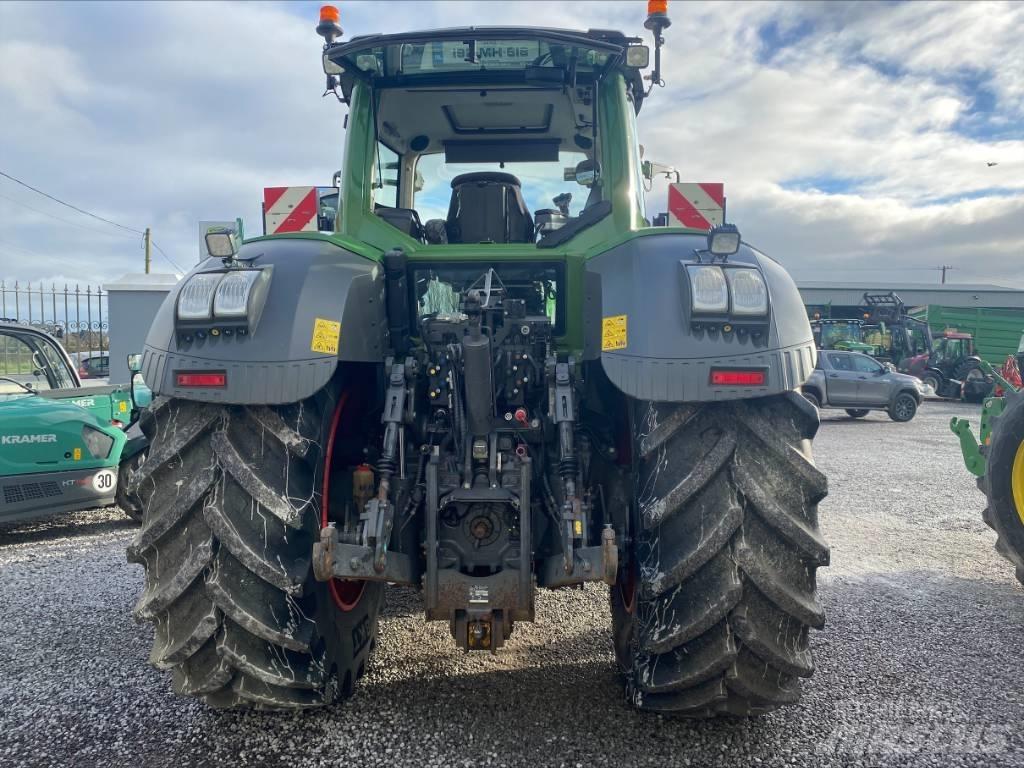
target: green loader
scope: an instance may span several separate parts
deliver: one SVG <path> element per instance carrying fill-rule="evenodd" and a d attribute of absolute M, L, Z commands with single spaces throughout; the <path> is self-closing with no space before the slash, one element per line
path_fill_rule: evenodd
<path fill-rule="evenodd" d="M 1013 564 L 1017 578 L 1024 585 L 1024 396 L 1021 389 L 983 360 L 979 368 L 995 380 L 1003 395 L 986 398 L 983 403 L 980 422 L 979 439 L 973 436 L 968 420 L 954 417 L 950 425 L 953 432 L 959 438 L 966 468 L 976 476 L 979 489 L 985 494 L 987 503 L 983 513 L 984 522 L 997 533 L 996 550 Z"/>
<path fill-rule="evenodd" d="M 46 516 L 118 503 L 128 515 L 138 519 L 139 507 L 127 494 L 124 481 L 128 467 L 140 459 L 147 442 L 140 432 L 131 437 L 125 432 L 134 422 L 137 415 L 132 386 L 82 386 L 71 360 L 57 341 L 45 332 L 10 321 L 0 321 L 0 513 L 0 523 L 19 522 Z"/>

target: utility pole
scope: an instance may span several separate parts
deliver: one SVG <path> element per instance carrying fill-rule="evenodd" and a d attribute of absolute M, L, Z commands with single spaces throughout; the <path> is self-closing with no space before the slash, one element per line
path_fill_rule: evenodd
<path fill-rule="evenodd" d="M 145 265 L 145 273 L 149 275 L 151 264 L 151 231 L 149 227 L 146 227 L 144 235 Z M 943 274 L 943 283 L 944 281 L 944 272 Z"/>
<path fill-rule="evenodd" d="M 941 284 L 946 284 L 946 274 L 947 270 L 953 270 L 955 267 L 948 265 L 943 265 L 936 268 L 941 271 Z"/>

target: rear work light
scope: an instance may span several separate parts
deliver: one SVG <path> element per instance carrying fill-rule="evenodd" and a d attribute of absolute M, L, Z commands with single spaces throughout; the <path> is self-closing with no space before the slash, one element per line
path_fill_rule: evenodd
<path fill-rule="evenodd" d="M 765 386 L 767 381 L 766 371 L 762 370 L 730 370 L 712 369 L 710 377 L 710 381 L 711 385 L 722 386 Z"/>
<path fill-rule="evenodd" d="M 176 375 L 176 385 L 179 387 L 195 387 L 218 388 L 226 387 L 226 372 L 178 372 Z"/>

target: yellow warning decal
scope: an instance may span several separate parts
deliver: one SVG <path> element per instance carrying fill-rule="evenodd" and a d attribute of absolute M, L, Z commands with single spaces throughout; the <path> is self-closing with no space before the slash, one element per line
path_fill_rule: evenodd
<path fill-rule="evenodd" d="M 123 401 L 118 402 L 119 412 L 123 413 L 127 412 L 127 402 Z"/>
<path fill-rule="evenodd" d="M 627 315 L 619 315 L 617 316 L 604 317 L 602 321 L 602 351 L 607 351 L 627 348 Z"/>
<path fill-rule="evenodd" d="M 77 461 L 81 460 L 82 454 L 82 449 L 77 447 L 73 449 L 73 461 Z"/>
<path fill-rule="evenodd" d="M 311 350 L 318 353 L 331 354 L 337 354 L 341 327 L 341 323 L 321 318 L 315 318 L 311 340 Z"/>

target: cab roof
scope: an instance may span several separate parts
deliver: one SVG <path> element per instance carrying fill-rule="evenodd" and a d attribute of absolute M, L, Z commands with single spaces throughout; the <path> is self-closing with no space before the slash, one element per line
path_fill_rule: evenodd
<path fill-rule="evenodd" d="M 365 35 L 326 46 L 325 58 L 345 69 L 340 81 L 347 101 L 356 79 L 368 81 L 377 89 L 419 86 L 440 86 L 493 85 L 555 87 L 594 84 L 611 71 L 618 70 L 625 76 L 638 112 L 644 96 L 643 80 L 639 69 L 626 65 L 626 48 L 641 44 L 641 38 L 628 37 L 618 31 L 590 29 L 585 32 L 550 28 L 489 26 L 453 28 L 416 32 Z"/>

